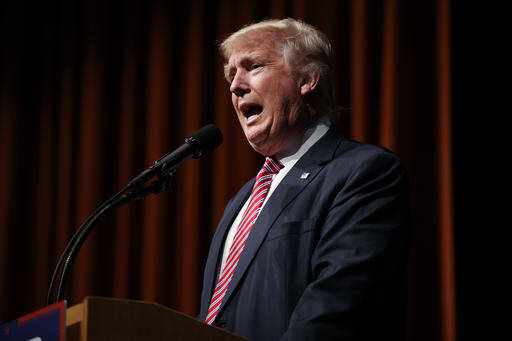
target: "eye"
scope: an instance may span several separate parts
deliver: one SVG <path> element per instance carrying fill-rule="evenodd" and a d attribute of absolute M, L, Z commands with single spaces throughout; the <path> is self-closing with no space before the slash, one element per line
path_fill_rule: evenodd
<path fill-rule="evenodd" d="M 264 65 L 260 64 L 252 64 L 251 66 L 251 70 L 255 70 L 260 68 Z"/>

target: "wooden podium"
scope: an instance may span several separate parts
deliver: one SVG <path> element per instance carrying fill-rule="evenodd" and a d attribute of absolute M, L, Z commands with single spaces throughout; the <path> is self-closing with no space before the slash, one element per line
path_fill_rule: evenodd
<path fill-rule="evenodd" d="M 66 314 L 66 341 L 79 341 L 124 340 L 211 340 L 240 341 L 246 339 L 216 327 L 211 326 L 162 305 L 142 301 L 95 297 L 86 297 L 83 302 L 67 309 Z"/>

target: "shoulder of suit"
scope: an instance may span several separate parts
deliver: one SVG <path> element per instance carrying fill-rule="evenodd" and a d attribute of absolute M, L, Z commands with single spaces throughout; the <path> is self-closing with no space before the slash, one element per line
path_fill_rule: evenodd
<path fill-rule="evenodd" d="M 340 144 L 331 163 L 330 167 L 345 167 L 349 166 L 357 168 L 366 166 L 379 167 L 388 167 L 392 165 L 397 165 L 403 167 L 403 163 L 397 155 L 391 151 L 381 146 L 359 142 L 345 138 Z"/>

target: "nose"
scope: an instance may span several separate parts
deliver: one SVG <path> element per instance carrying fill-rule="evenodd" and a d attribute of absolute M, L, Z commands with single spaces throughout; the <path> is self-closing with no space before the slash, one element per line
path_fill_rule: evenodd
<path fill-rule="evenodd" d="M 242 71 L 237 71 L 231 83 L 230 88 L 231 93 L 235 94 L 237 97 L 241 97 L 245 94 L 250 92 L 250 88 L 247 81 L 246 76 L 246 74 L 241 70 Z"/>

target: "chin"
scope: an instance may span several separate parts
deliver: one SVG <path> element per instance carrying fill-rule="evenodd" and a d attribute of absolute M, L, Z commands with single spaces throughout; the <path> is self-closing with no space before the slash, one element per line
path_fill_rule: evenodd
<path fill-rule="evenodd" d="M 250 137 L 248 136 L 246 136 L 247 140 L 249 144 L 252 148 L 254 150 L 258 153 L 263 155 L 268 156 L 265 154 L 267 150 L 268 152 L 269 147 L 269 144 L 263 139 L 248 138 Z"/>
<path fill-rule="evenodd" d="M 247 140 L 251 147 L 258 153 L 264 156 L 273 156 L 279 151 L 281 143 L 280 139 L 276 139 L 276 137 L 272 135 L 268 126 L 264 126 L 262 127 L 252 127 L 244 131 Z"/>
<path fill-rule="evenodd" d="M 252 128 L 254 129 L 248 129 L 244 132 L 247 140 L 254 149 L 254 146 L 261 146 L 265 145 L 268 138 L 267 134 L 263 133 L 265 132 L 260 130 L 256 131 L 253 131 L 256 129 Z"/>
<path fill-rule="evenodd" d="M 253 143 L 249 141 L 250 144 L 253 149 L 254 150 L 258 153 L 266 157 L 270 157 L 275 155 L 278 151 L 278 146 L 268 141 L 264 141 L 263 143 Z"/>
<path fill-rule="evenodd" d="M 251 144 L 251 147 L 259 154 L 266 157 L 270 157 L 274 155 L 276 153 L 272 153 L 272 151 L 270 149 L 262 148 L 259 147 Z"/>

